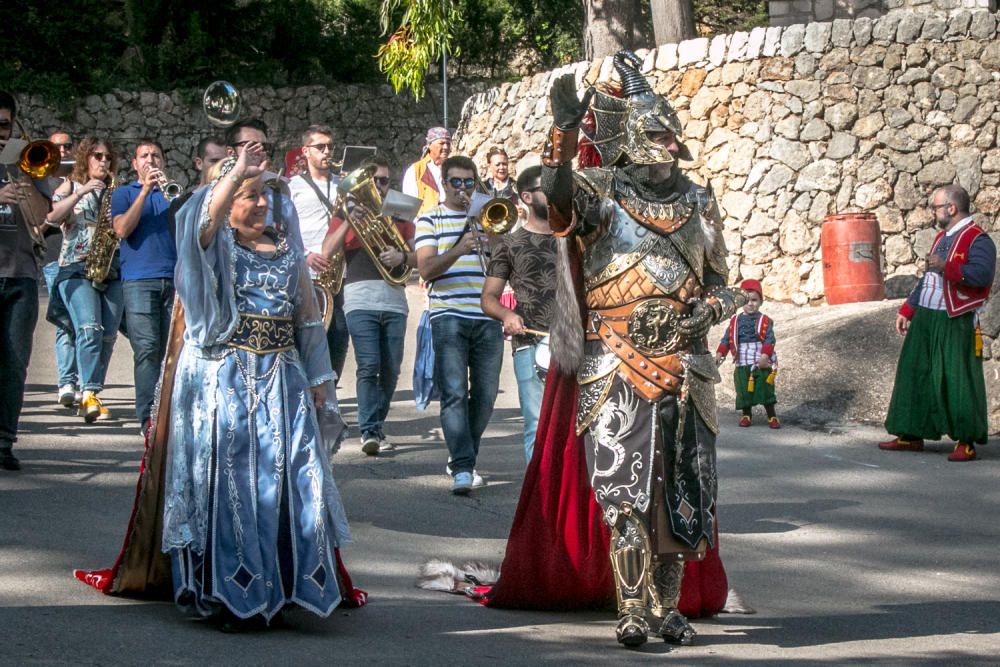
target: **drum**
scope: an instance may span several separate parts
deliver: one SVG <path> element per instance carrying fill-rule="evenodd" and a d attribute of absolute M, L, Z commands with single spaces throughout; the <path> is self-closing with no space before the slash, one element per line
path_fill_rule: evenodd
<path fill-rule="evenodd" d="M 536 343 L 534 357 L 534 363 L 537 376 L 543 382 L 545 382 L 550 362 L 550 357 L 549 336 L 544 336 Z"/>

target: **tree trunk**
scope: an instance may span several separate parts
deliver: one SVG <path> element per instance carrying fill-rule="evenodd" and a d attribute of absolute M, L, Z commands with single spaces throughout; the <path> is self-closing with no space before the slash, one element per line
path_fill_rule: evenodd
<path fill-rule="evenodd" d="M 649 46 L 644 25 L 644 19 L 641 0 L 583 0 L 585 16 L 584 37 L 585 58 L 592 60 L 612 55 L 621 49 L 633 50 Z"/>
<path fill-rule="evenodd" d="M 665 44 L 677 43 L 697 36 L 694 19 L 693 0 L 650 0 L 655 40 L 657 46 Z"/>

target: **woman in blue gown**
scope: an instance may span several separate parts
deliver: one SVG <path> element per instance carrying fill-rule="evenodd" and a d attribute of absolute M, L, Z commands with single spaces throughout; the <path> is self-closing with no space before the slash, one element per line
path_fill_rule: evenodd
<path fill-rule="evenodd" d="M 257 623 L 268 622 L 291 603 L 325 617 L 343 600 L 335 550 L 350 539 L 344 510 L 330 470 L 328 454 L 342 437 L 324 328 L 305 265 L 297 230 L 268 225 L 269 194 L 263 181 L 264 153 L 262 145 L 251 143 L 237 159 L 222 163 L 214 183 L 196 192 L 177 216 L 178 253 L 177 288 L 187 326 L 171 396 L 170 447 L 167 455 L 162 548 L 171 558 L 175 602 L 193 615 Z M 324 419 L 322 434 L 317 419 L 317 407 Z"/>

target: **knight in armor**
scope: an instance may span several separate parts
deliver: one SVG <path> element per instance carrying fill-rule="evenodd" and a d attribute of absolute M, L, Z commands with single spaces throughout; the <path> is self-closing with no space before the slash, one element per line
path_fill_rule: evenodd
<path fill-rule="evenodd" d="M 575 370 L 579 385 L 576 431 L 583 433 L 592 487 L 611 533 L 610 554 L 618 601 L 617 641 L 629 648 L 641 647 L 651 631 L 670 643 L 690 644 L 696 632 L 676 609 L 685 559 L 700 559 L 715 539 L 716 457 L 714 444 L 718 429 L 714 385 L 721 380 L 705 337 L 712 324 L 729 319 L 747 298 L 742 290 L 726 287 L 727 264 L 720 217 L 712 190 L 694 183 L 678 170 L 676 160 L 685 154 L 679 119 L 668 101 L 657 95 L 639 71 L 641 59 L 624 50 L 613 58 L 622 88 L 589 89 L 579 101 L 573 74 L 557 78 L 550 92 L 554 126 L 543 156 L 542 188 L 548 199 L 550 227 L 560 239 L 560 298 L 552 329 L 553 361 L 562 369 Z M 596 159 L 586 160 L 582 149 L 580 170 L 570 165 L 584 143 Z M 579 300 L 572 297 L 573 275 L 584 290 Z M 584 314 L 572 312 L 574 303 L 584 306 Z"/>

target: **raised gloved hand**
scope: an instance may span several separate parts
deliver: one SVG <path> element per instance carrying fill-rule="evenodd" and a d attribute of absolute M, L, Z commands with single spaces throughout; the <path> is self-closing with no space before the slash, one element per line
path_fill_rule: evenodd
<path fill-rule="evenodd" d="M 711 327 L 717 320 L 717 310 L 704 300 L 698 299 L 691 302 L 692 308 L 690 316 L 682 319 L 677 326 L 681 335 L 688 340 L 694 340 L 699 339 L 706 335 Z"/>
<path fill-rule="evenodd" d="M 582 100 L 577 98 L 577 89 L 574 75 L 569 73 L 559 76 L 553 83 L 550 90 L 550 102 L 555 127 L 565 131 L 577 128 L 588 110 L 590 101 L 594 93 L 594 88 L 588 88 Z"/>

